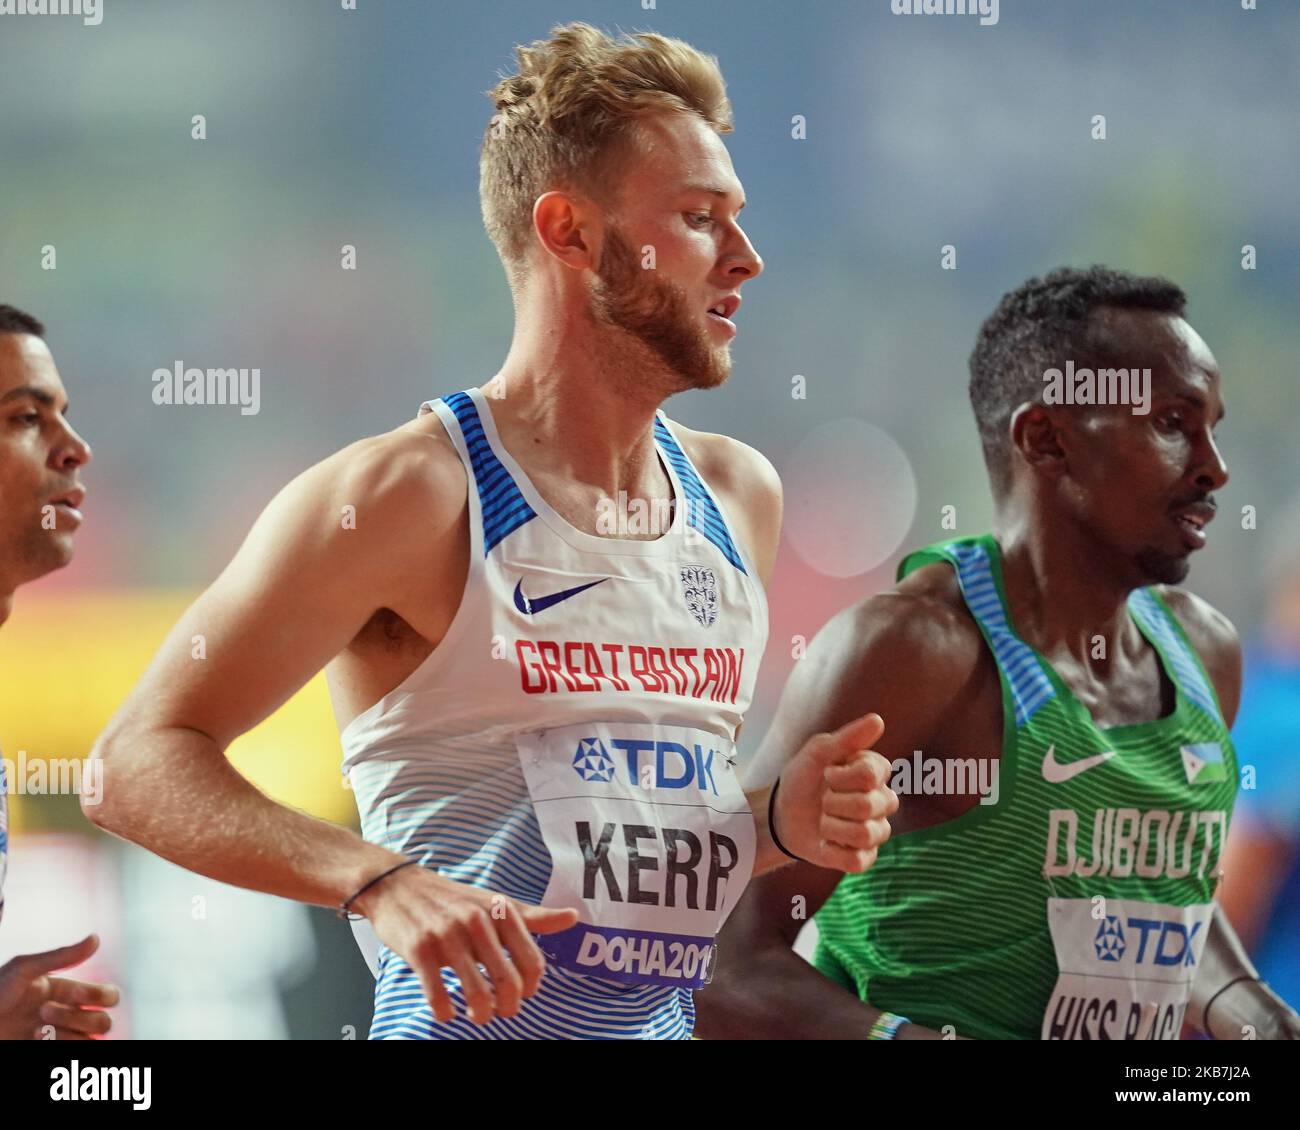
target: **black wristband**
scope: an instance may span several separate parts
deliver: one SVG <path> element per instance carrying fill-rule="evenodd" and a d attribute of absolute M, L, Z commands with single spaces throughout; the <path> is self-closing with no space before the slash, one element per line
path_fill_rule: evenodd
<path fill-rule="evenodd" d="M 1221 995 L 1234 985 L 1243 981 L 1260 982 L 1260 978 L 1248 975 L 1241 975 L 1230 981 L 1219 989 L 1208 1001 L 1203 1011 L 1203 1018 L 1202 1027 L 1206 1034 L 1212 1035 L 1209 1023 L 1208 1017 L 1211 1006 L 1217 999 Z"/>
<path fill-rule="evenodd" d="M 774 783 L 769 799 L 768 812 L 768 826 L 770 837 L 774 845 L 785 855 L 791 859 L 801 862 L 808 862 L 789 851 L 782 843 L 776 833 L 774 821 L 775 804 L 780 781 L 779 776 Z"/>
<path fill-rule="evenodd" d="M 352 895 L 340 905 L 337 915 L 340 919 L 349 920 L 355 920 L 364 916 L 350 914 L 350 905 L 367 890 L 391 874 L 405 867 L 416 864 L 418 860 L 405 860 L 382 872 L 367 882 Z"/>

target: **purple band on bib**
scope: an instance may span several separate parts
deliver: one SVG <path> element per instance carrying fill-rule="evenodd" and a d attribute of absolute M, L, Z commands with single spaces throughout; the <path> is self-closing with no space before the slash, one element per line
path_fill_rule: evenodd
<path fill-rule="evenodd" d="M 569 930 L 538 938 L 539 946 L 551 961 L 575 972 L 634 984 L 655 984 L 691 989 L 703 987 L 711 978 L 715 949 L 712 938 L 615 928 L 580 923 Z"/>

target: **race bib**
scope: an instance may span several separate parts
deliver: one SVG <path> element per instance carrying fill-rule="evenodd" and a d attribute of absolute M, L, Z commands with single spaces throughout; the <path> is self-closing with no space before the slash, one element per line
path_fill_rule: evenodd
<path fill-rule="evenodd" d="M 553 865 L 541 905 L 579 908 L 581 918 L 573 929 L 538 938 L 549 960 L 576 972 L 628 982 L 698 988 L 710 980 L 715 936 L 747 885 L 754 863 L 755 837 L 752 814 L 735 772 L 732 743 L 716 734 L 687 727 L 614 722 L 590 723 L 520 734 L 515 740 L 540 829 Z"/>
<path fill-rule="evenodd" d="M 1048 899 L 1048 918 L 1059 974 L 1044 1016 L 1041 1037 L 1045 1040 L 1107 1039 L 1116 1040 L 1178 1039 L 1209 929 L 1213 903 L 1182 907 L 1119 899 L 1054 899 Z"/>

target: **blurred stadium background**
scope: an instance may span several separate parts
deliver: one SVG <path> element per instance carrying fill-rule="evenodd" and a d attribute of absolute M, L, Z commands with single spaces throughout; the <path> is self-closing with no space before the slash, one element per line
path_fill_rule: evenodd
<path fill-rule="evenodd" d="M 975 330 L 1005 290 L 1056 265 L 1097 262 L 1172 277 L 1190 294 L 1190 318 L 1220 359 L 1230 416 L 1221 433 L 1234 480 L 1189 583 L 1253 634 L 1262 616 L 1265 549 L 1300 482 L 1296 340 L 1300 282 L 1299 7 L 1285 2 L 1147 0 L 1002 0 L 999 22 L 891 16 L 888 0 L 755 0 L 729 5 L 580 0 L 360 1 L 354 13 L 333 0 L 107 0 L 99 28 L 69 17 L 0 18 L 0 297 L 41 317 L 72 401 L 72 419 L 94 447 L 86 521 L 72 566 L 21 593 L 0 637 L 0 747 L 7 758 L 82 758 L 184 605 L 220 570 L 263 505 L 290 477 L 344 444 L 409 419 L 422 399 L 483 382 L 505 356 L 513 320 L 505 279 L 478 217 L 476 150 L 491 111 L 483 93 L 512 62 L 512 48 L 571 20 L 680 36 L 720 58 L 738 123 L 727 143 L 747 192 L 746 228 L 768 267 L 747 289 L 731 380 L 722 390 L 671 400 L 666 411 L 695 428 L 725 431 L 765 451 L 786 480 L 787 530 L 772 590 L 771 639 L 743 748 L 757 746 L 791 663 L 794 637 L 810 638 L 837 609 L 890 583 L 900 549 L 944 537 L 942 507 L 956 507 L 958 534 L 986 530 L 992 514 L 964 384 Z M 106 944 L 88 972 L 125 985 L 118 1036 L 365 1037 L 371 981 L 345 926 L 322 911 L 211 884 L 88 829 L 72 796 L 13 796 L 9 892 L 0 959 L 98 931 Z M 231 749 L 238 767 L 275 797 L 331 820 L 356 823 L 322 679 Z M 262 411 L 154 405 L 151 372 L 175 364 L 261 368 Z M 342 245 L 356 245 L 359 270 L 339 270 Z M 192 115 L 207 116 L 208 140 L 190 140 Z M 1091 115 L 1106 114 L 1108 140 L 1090 138 Z M 1258 270 L 1241 270 L 1242 245 L 1258 247 Z M 957 248 L 957 270 L 939 269 L 943 245 Z M 57 248 L 57 270 L 41 270 L 42 246 Z M 1240 507 L 1255 506 L 1259 528 L 1242 529 Z M 807 140 L 791 138 L 793 116 L 806 116 Z M 791 399 L 793 376 L 806 377 L 807 399 Z"/>

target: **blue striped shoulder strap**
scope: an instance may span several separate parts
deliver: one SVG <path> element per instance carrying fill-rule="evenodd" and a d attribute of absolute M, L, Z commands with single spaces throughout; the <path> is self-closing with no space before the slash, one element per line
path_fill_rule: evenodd
<path fill-rule="evenodd" d="M 1035 651 L 1011 630 L 1003 591 L 997 545 L 990 534 L 979 537 L 956 539 L 927 547 L 906 556 L 899 567 L 897 580 L 925 565 L 943 561 L 954 566 L 963 599 L 990 648 L 1011 695 L 1017 728 L 1024 726 L 1042 706 L 1055 697 L 1056 692 Z"/>
<path fill-rule="evenodd" d="M 472 471 L 479 500 L 483 526 L 484 556 L 502 540 L 536 515 L 507 469 L 497 457 L 486 437 L 478 411 L 472 398 L 463 390 L 439 398 L 456 416 L 470 458 Z"/>
<path fill-rule="evenodd" d="M 1182 627 L 1166 603 L 1152 587 L 1133 590 L 1128 599 L 1129 611 L 1166 658 L 1178 685 L 1187 698 L 1213 719 L 1225 725 L 1211 681 Z"/>
<path fill-rule="evenodd" d="M 663 452 L 675 471 L 682 485 L 689 522 L 714 544 L 728 561 L 742 573 L 746 571 L 726 524 L 715 501 L 667 425 L 665 416 L 660 410 L 655 417 L 655 436 Z"/>
<path fill-rule="evenodd" d="M 456 417 L 469 455 L 482 515 L 485 555 L 502 540 L 537 515 L 508 471 L 488 443 L 475 402 L 462 390 L 439 398 Z M 714 545 L 735 568 L 745 573 L 745 567 L 715 501 L 667 425 L 662 412 L 657 412 L 654 425 L 655 437 L 682 484 L 689 521 Z"/>

